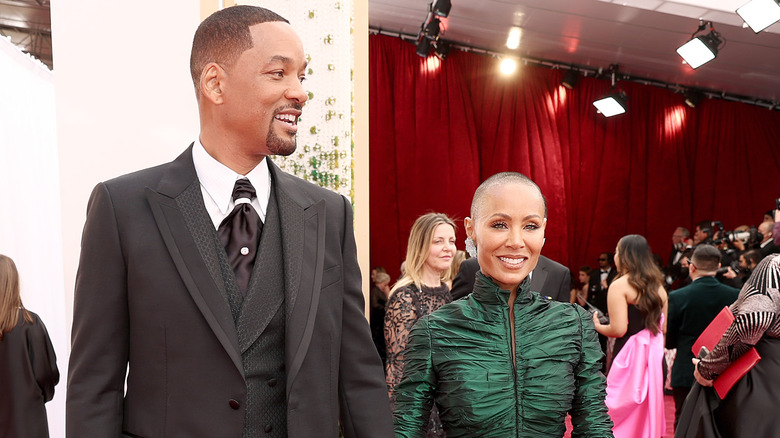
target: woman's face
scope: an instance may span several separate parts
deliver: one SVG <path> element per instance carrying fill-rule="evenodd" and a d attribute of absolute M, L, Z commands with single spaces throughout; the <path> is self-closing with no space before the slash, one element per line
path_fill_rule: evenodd
<path fill-rule="evenodd" d="M 485 194 L 477 218 L 467 218 L 465 222 L 467 233 L 476 243 L 480 268 L 485 275 L 491 278 L 503 289 L 513 291 L 528 275 L 535 268 L 544 240 L 544 233 L 546 222 L 544 215 L 544 202 L 538 190 L 531 185 L 520 183 L 507 183 L 490 188 Z"/>
<path fill-rule="evenodd" d="M 583 271 L 579 271 L 579 281 L 581 284 L 585 284 L 588 283 L 589 279 L 589 275 L 585 272 Z"/>
<path fill-rule="evenodd" d="M 456 240 L 454 228 L 448 224 L 444 223 L 438 225 L 434 230 L 428 255 L 425 263 L 425 267 L 437 273 L 441 273 L 449 269 L 456 250 L 455 244 Z"/>

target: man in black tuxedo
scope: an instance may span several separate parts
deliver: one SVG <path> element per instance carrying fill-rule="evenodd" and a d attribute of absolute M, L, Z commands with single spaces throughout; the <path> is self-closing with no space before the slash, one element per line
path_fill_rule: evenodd
<path fill-rule="evenodd" d="M 780 251 L 780 247 L 776 246 L 774 242 L 773 231 L 774 226 L 774 222 L 767 221 L 760 223 L 757 228 L 762 237 L 762 240 L 759 245 L 759 251 L 762 257 L 763 258 L 769 255 Z"/>
<path fill-rule="evenodd" d="M 537 265 L 531 273 L 531 290 L 539 292 L 543 296 L 548 296 L 556 301 L 570 302 L 571 274 L 568 268 L 559 263 L 540 255 Z M 473 257 L 464 261 L 461 265 L 457 275 L 453 280 L 451 293 L 453 300 L 464 297 L 472 292 L 475 280 L 476 272 L 480 269 L 477 258 Z"/>
<path fill-rule="evenodd" d="M 199 26 L 193 42 L 191 64 L 201 123 L 200 137 L 173 162 L 97 184 L 89 201 L 76 283 L 67 406 L 67 437 L 100 437 L 332 437 L 393 437 L 392 422 L 382 368 L 366 320 L 352 224 L 352 207 L 346 198 L 281 172 L 267 155 L 290 155 L 296 148 L 297 121 L 308 95 L 301 86 L 307 64 L 301 41 L 286 20 L 267 9 L 240 5 L 216 12 Z M 255 231 L 240 230 L 254 243 L 230 251 L 234 237 L 222 232 L 236 216 L 231 211 L 245 213 Z"/>
<path fill-rule="evenodd" d="M 695 341 L 723 307 L 731 305 L 737 298 L 739 290 L 721 283 L 715 277 L 720 266 L 721 252 L 712 245 L 699 244 L 694 251 L 689 266 L 689 273 L 692 283 L 669 294 L 668 312 L 669 318 L 667 325 L 666 348 L 677 349 L 671 375 L 671 383 L 675 404 L 675 425 L 677 424 L 683 403 L 694 382 L 692 359 L 695 357 L 691 350 Z"/>

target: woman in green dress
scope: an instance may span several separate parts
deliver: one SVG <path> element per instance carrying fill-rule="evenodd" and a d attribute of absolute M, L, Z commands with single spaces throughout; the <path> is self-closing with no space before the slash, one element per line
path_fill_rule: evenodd
<path fill-rule="evenodd" d="M 530 273 L 536 265 L 543 244 L 546 221 L 546 201 L 534 182 L 519 173 L 505 172 L 490 177 L 476 190 L 465 226 L 468 237 L 475 242 L 480 266 L 473 293 L 420 319 L 411 331 L 406 351 L 404 377 L 396 388 L 395 427 L 397 437 L 425 437 L 428 414 L 435 404 L 448 437 L 562 437 L 566 431 L 565 420 L 571 414 L 574 437 L 612 437 L 612 424 L 605 405 L 605 378 L 600 371 L 602 354 L 590 314 L 579 306 L 553 301 L 530 290 Z"/>

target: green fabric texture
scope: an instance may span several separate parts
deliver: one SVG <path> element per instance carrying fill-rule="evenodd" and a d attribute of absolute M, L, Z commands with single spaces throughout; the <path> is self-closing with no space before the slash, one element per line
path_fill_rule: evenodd
<path fill-rule="evenodd" d="M 572 415 L 573 437 L 612 437 L 612 424 L 605 405 L 606 379 L 600 371 L 602 355 L 590 314 L 579 306 L 552 301 L 529 290 L 530 278 L 520 285 L 514 308 L 516 340 L 516 368 L 512 363 L 508 291 L 502 290 L 490 279 L 478 271 L 473 294 L 447 305 L 418 321 L 411 332 L 405 353 L 406 360 L 404 377 L 397 389 L 394 416 L 396 437 L 424 437 L 430 410 L 435 398 L 448 438 L 469 437 L 562 437 L 565 432 L 566 412 Z"/>

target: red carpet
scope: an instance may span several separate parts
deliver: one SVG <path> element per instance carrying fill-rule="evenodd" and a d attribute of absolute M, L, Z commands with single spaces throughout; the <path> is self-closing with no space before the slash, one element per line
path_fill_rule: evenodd
<path fill-rule="evenodd" d="M 669 395 L 664 395 L 665 411 L 665 415 L 667 426 L 666 432 L 663 438 L 673 438 L 674 434 L 674 415 L 675 409 L 673 396 Z M 564 438 L 571 438 L 571 431 L 572 427 L 570 422 L 570 418 L 567 418 L 566 424 L 567 428 Z"/>

